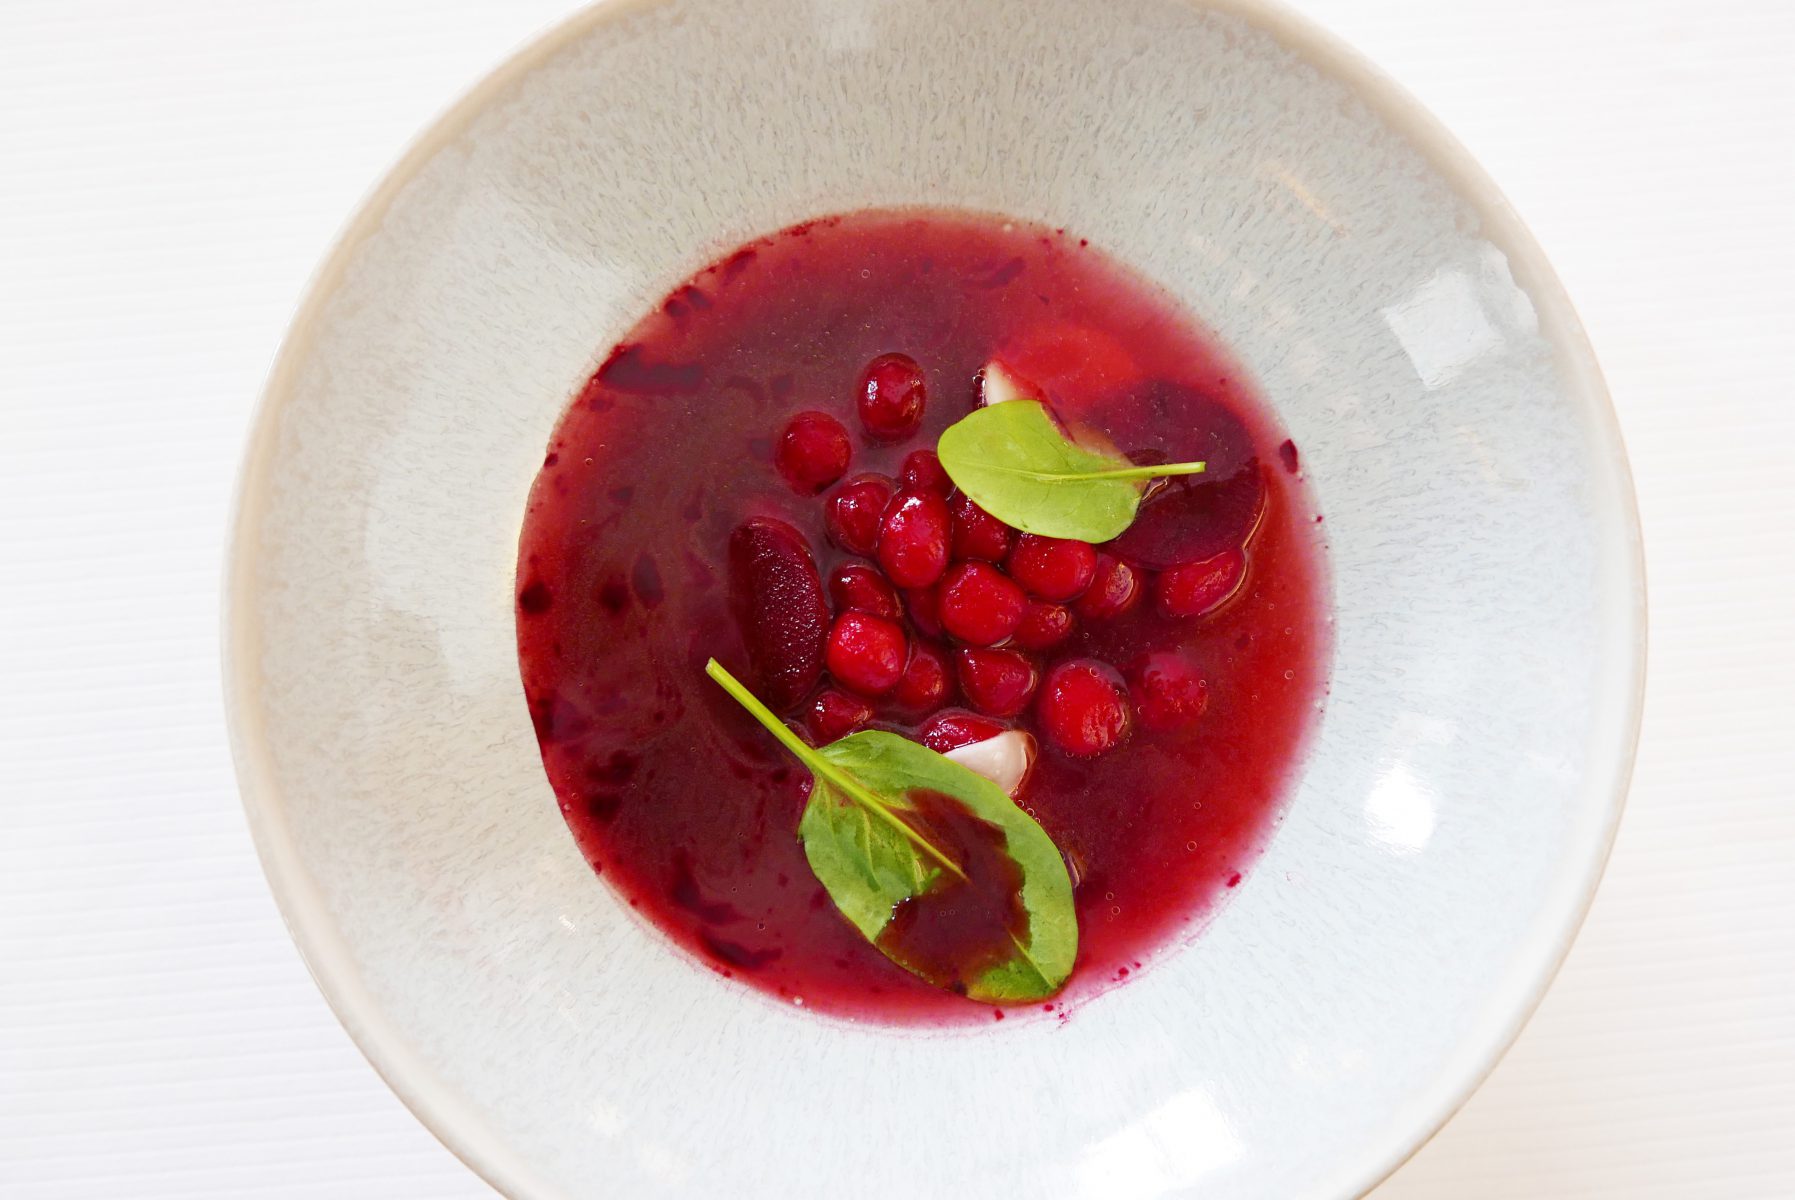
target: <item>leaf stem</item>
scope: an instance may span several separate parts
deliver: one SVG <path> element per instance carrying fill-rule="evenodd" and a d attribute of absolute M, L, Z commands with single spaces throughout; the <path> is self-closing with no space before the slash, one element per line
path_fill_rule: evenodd
<path fill-rule="evenodd" d="M 893 827 L 946 870 L 962 880 L 967 878 L 960 866 L 892 812 L 890 807 L 852 777 L 840 771 L 801 739 L 744 685 L 712 657 L 707 661 L 706 674 L 723 688 L 815 775 L 826 780 Z"/>
<path fill-rule="evenodd" d="M 1092 473 L 1088 478 L 1143 479 L 1190 475 L 1204 473 L 1207 465 L 1204 460 L 1180 463 L 1138 465 Z"/>
<path fill-rule="evenodd" d="M 1198 474 L 1206 471 L 1206 461 L 1184 463 L 1136 465 L 1101 470 L 1072 472 L 1050 472 L 988 464 L 983 469 L 987 471 L 1047 482 L 1072 482 L 1103 479 L 1134 480 Z"/>

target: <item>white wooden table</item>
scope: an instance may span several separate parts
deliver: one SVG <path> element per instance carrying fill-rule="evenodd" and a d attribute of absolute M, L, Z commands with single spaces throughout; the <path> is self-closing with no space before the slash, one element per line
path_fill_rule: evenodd
<path fill-rule="evenodd" d="M 0 1197 L 490 1197 L 391 1097 L 334 1022 L 285 937 L 248 842 L 222 732 L 215 617 L 227 506 L 250 407 L 295 299 L 334 231 L 406 141 L 453 95 L 566 8 L 566 0 L 62 0 L 0 2 Z M 1557 985 L 1509 1058 L 1447 1130 L 1377 1194 L 1381 1199 L 1795 1197 L 1795 310 L 1795 8 L 1775 0 L 1466 0 L 1307 0 L 1302 6 L 1415 90 L 1480 157 L 1536 232 L 1580 307 L 1612 384 L 1638 476 L 1652 581 L 1651 690 L 1632 803 L 1592 918 Z"/>

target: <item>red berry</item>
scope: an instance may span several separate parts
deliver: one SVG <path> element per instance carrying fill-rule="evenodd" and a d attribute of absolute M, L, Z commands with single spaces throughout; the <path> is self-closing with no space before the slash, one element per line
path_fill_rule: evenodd
<path fill-rule="evenodd" d="M 903 615 L 896 590 L 873 565 L 862 563 L 846 563 L 834 569 L 827 587 L 836 612 L 861 611 L 896 622 L 901 621 Z"/>
<path fill-rule="evenodd" d="M 912 624 L 925 636 L 940 638 L 944 632 L 939 613 L 939 589 L 934 587 L 906 589 L 903 594 L 905 607 Z"/>
<path fill-rule="evenodd" d="M 729 544 L 729 598 L 746 647 L 754 684 L 765 702 L 780 712 L 798 703 L 816 683 L 823 669 L 829 615 L 818 571 L 804 536 L 787 522 L 759 516 L 746 521 L 732 533 Z"/>
<path fill-rule="evenodd" d="M 809 728 L 816 745 L 827 744 L 857 731 L 871 722 L 875 714 L 873 707 L 863 699 L 834 689 L 826 689 L 815 698 L 810 715 Z"/>
<path fill-rule="evenodd" d="M 952 482 L 934 451 L 920 448 L 906 456 L 900 468 L 899 481 L 902 487 L 907 490 L 936 492 L 944 496 L 952 489 Z"/>
<path fill-rule="evenodd" d="M 1071 611 L 1064 605 L 1042 601 L 1029 601 L 1014 634 L 1014 643 L 1023 649 L 1036 651 L 1050 649 L 1067 639 L 1074 630 L 1075 621 Z"/>
<path fill-rule="evenodd" d="M 1163 731 L 1178 729 L 1199 718 L 1206 709 L 1208 701 L 1208 685 L 1200 666 L 1188 653 L 1181 651 L 1161 651 L 1147 653 L 1129 666 L 1131 691 L 1142 725 L 1148 729 Z"/>
<path fill-rule="evenodd" d="M 956 559 L 980 559 L 992 562 L 1002 562 L 1010 548 L 1012 532 L 1010 527 L 984 510 L 964 494 L 956 494 L 951 502 L 954 517 L 953 540 L 953 554 Z"/>
<path fill-rule="evenodd" d="M 1038 673 L 1032 661 L 1015 650 L 974 648 L 957 651 L 958 678 L 963 693 L 972 707 L 985 714 L 1000 717 L 1014 717 L 1027 706 L 1038 681 Z"/>
<path fill-rule="evenodd" d="M 1113 749 L 1126 738 L 1132 720 L 1122 678 L 1111 666 L 1089 658 L 1059 663 L 1048 673 L 1036 711 L 1045 736 L 1064 752 L 1075 757 L 1093 757 Z"/>
<path fill-rule="evenodd" d="M 859 415 L 868 432 L 876 437 L 893 440 L 911 436 L 920 427 L 927 398 L 923 371 L 914 360 L 902 354 L 887 354 L 873 360 L 862 375 L 858 407 Z"/>
<path fill-rule="evenodd" d="M 922 725 L 918 732 L 919 741 L 930 749 L 943 754 L 963 746 L 986 740 L 1006 731 L 1008 727 L 1000 722 L 960 709 L 950 709 L 937 714 Z"/>
<path fill-rule="evenodd" d="M 917 641 L 912 644 L 909 660 L 893 697 L 898 705 L 917 712 L 932 712 L 945 703 L 952 685 L 948 659 L 940 648 L 925 642 Z"/>
<path fill-rule="evenodd" d="M 980 561 L 956 563 L 943 577 L 939 590 L 939 611 L 941 623 L 948 633 L 962 642 L 977 646 L 993 646 L 1009 638 L 1016 630 L 1028 601 L 1019 587 L 994 566 Z"/>
<path fill-rule="evenodd" d="M 951 536 L 951 517 L 943 496 L 934 492 L 907 489 L 897 494 L 884 516 L 877 551 L 878 560 L 891 582 L 902 588 L 926 587 L 936 582 L 948 565 Z"/>
<path fill-rule="evenodd" d="M 1097 621 L 1111 619 L 1131 609 L 1140 598 L 1141 584 L 1137 573 L 1126 563 L 1106 553 L 1098 553 L 1091 584 L 1072 606 L 1082 620 Z"/>
<path fill-rule="evenodd" d="M 842 484 L 827 499 L 825 511 L 826 532 L 834 543 L 851 553 L 870 556 L 875 552 L 883 514 L 893 494 L 894 485 L 887 476 L 864 473 Z"/>
<path fill-rule="evenodd" d="M 1010 554 L 1007 565 L 1011 576 L 1036 598 L 1052 601 L 1065 601 L 1076 597 L 1090 585 L 1096 566 L 1096 552 L 1090 544 L 1076 540 L 1055 538 L 1025 533 L 1020 536 Z"/>
<path fill-rule="evenodd" d="M 1172 567 L 1162 572 L 1158 579 L 1156 595 L 1160 611 L 1171 617 L 1197 617 L 1213 612 L 1236 593 L 1245 575 L 1246 559 L 1242 549 L 1231 548 L 1209 558 Z"/>
<path fill-rule="evenodd" d="M 793 489 L 803 495 L 814 495 L 840 478 L 847 468 L 851 455 L 851 446 L 847 432 L 840 422 L 824 412 L 807 411 L 794 416 L 782 433 L 775 451 L 775 463 L 782 476 Z"/>
<path fill-rule="evenodd" d="M 878 696 L 890 692 L 902 678 L 907 659 L 907 641 L 902 627 L 894 622 L 864 612 L 850 611 L 839 615 L 830 632 L 825 654 L 826 665 L 831 675 L 846 688 L 866 696 Z"/>

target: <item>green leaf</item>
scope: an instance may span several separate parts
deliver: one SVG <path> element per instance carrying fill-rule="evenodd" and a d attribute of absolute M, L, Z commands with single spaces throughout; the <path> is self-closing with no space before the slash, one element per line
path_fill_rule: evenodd
<path fill-rule="evenodd" d="M 713 659 L 706 671 L 810 769 L 815 782 L 798 830 L 811 868 L 848 921 L 893 961 L 933 983 L 961 990 L 972 999 L 995 1003 L 1037 1000 L 1055 994 L 1070 973 L 1077 954 L 1078 932 L 1070 879 L 1061 854 L 1043 829 L 995 784 L 930 749 L 891 733 L 866 730 L 817 749 L 807 745 Z"/>
<path fill-rule="evenodd" d="M 1065 436 L 1040 401 L 1020 398 L 980 408 L 948 428 L 939 439 L 938 452 L 942 465 L 957 487 L 987 512 L 1014 527 L 1033 534 L 1099 543 L 1118 537 L 1134 520 L 1145 482 L 1155 478 L 1202 473 L 1203 462 L 1142 465 L 1079 446 Z"/>
<path fill-rule="evenodd" d="M 941 869 L 920 856 L 908 837 L 820 778 L 816 780 L 798 830 L 812 869 L 843 914 L 870 941 L 877 940 L 898 904 L 932 886 Z"/>

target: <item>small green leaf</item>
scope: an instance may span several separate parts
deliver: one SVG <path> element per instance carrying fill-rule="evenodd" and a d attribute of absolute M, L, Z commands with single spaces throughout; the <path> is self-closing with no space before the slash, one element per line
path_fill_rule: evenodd
<path fill-rule="evenodd" d="M 1134 520 L 1145 482 L 1155 478 L 1201 473 L 1206 465 L 1201 462 L 1143 465 L 1080 447 L 1065 436 L 1039 401 L 1022 398 L 982 407 L 948 428 L 939 439 L 938 452 L 942 465 L 956 486 L 987 512 L 1017 529 L 1040 535 L 1099 543 L 1118 537 Z"/>
<path fill-rule="evenodd" d="M 922 859 L 908 837 L 820 779 L 816 780 L 798 829 L 811 867 L 842 913 L 870 942 L 877 939 L 899 903 L 928 889 L 941 869 Z"/>
<path fill-rule="evenodd" d="M 961 990 L 972 999 L 996 1003 L 1038 1000 L 1056 992 L 1070 973 L 1077 954 L 1078 933 L 1071 884 L 1062 856 L 1048 835 L 995 784 L 930 749 L 891 733 L 866 730 L 820 748 L 809 747 L 713 659 L 706 671 L 810 769 L 815 782 L 798 830 L 811 868 L 846 919 L 893 961 L 933 983 Z M 971 932 L 956 942 L 955 930 Z"/>

